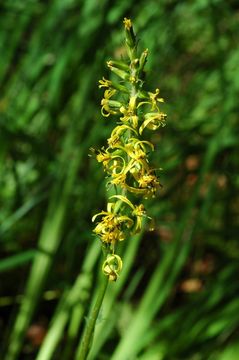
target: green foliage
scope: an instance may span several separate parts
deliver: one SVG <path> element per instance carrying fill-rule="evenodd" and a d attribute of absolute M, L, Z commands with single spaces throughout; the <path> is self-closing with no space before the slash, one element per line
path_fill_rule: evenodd
<path fill-rule="evenodd" d="M 0 76 L 1 86 L 0 109 L 0 239 L 1 243 L 0 328 L 3 360 L 24 359 L 77 359 L 77 350 L 88 311 L 95 300 L 100 248 L 92 233 L 92 215 L 105 207 L 105 189 L 100 166 L 88 156 L 90 147 L 101 148 L 114 125 L 100 115 L 100 93 L 97 88 L 99 78 L 109 77 L 105 69 L 105 61 L 124 56 L 122 22 L 125 16 L 133 19 L 141 50 L 149 48 L 149 61 L 146 66 L 148 88 L 159 88 L 166 102 L 164 111 L 168 114 L 167 126 L 150 138 L 157 148 L 151 159 L 156 168 L 162 167 L 164 171 L 159 174 L 163 187 L 158 197 L 149 201 L 147 211 L 155 220 L 154 232 L 145 231 L 144 236 L 136 236 L 123 242 L 119 250 L 124 260 L 124 269 L 117 283 L 109 286 L 101 314 L 97 322 L 93 345 L 88 359 L 195 360 L 233 360 L 239 357 L 237 342 L 239 327 L 238 279 L 239 257 L 238 235 L 239 139 L 238 104 L 239 76 L 238 72 L 239 8 L 236 1 L 209 0 L 181 1 L 110 1 L 54 0 L 50 2 L 2 0 L 0 7 Z M 33 335 L 34 325 L 39 336 Z"/>

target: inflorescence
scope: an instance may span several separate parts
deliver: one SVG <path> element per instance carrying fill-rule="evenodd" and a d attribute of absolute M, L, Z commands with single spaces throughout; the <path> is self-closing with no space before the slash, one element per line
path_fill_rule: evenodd
<path fill-rule="evenodd" d="M 145 199 L 155 197 L 161 185 L 155 170 L 149 162 L 149 155 L 154 149 L 154 145 L 143 138 L 146 129 L 155 130 L 165 125 L 166 114 L 161 111 L 159 105 L 165 101 L 159 94 L 159 88 L 152 92 L 144 91 L 145 66 L 148 54 L 147 48 L 139 57 L 137 51 L 137 42 L 130 19 L 124 18 L 125 37 L 128 59 L 124 61 L 108 61 L 107 66 L 116 76 L 117 80 L 113 81 L 104 78 L 99 81 L 99 87 L 105 89 L 103 98 L 101 102 L 101 112 L 104 117 L 117 117 L 118 122 L 107 141 L 108 146 L 97 152 L 96 157 L 97 161 L 102 164 L 109 180 L 107 185 L 115 187 L 117 193 L 109 198 L 106 211 L 102 211 L 94 216 L 92 220 L 99 220 L 93 231 L 100 239 L 104 248 L 107 249 L 107 255 L 102 267 L 103 273 L 108 276 L 110 281 L 116 281 L 122 268 L 122 260 L 115 252 L 116 243 L 123 240 L 131 234 L 141 231 L 143 218 L 147 216 L 143 204 L 136 205 L 128 198 L 130 193 Z"/>

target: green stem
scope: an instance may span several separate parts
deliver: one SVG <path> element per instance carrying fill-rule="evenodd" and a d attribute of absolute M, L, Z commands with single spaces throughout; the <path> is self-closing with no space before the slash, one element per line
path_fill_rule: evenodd
<path fill-rule="evenodd" d="M 79 351 L 79 353 L 77 357 L 76 356 L 77 360 L 84 360 L 87 358 L 90 347 L 92 343 L 92 339 L 95 326 L 96 322 L 106 291 L 108 283 L 109 282 L 108 277 L 104 276 L 104 278 L 101 285 L 95 305 L 92 309 L 90 313 L 89 317 L 87 321 Z"/>

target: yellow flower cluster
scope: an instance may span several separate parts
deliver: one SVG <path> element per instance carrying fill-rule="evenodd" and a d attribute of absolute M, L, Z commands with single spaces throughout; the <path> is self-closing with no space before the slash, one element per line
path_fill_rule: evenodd
<path fill-rule="evenodd" d="M 146 199 L 155 196 L 160 187 L 160 183 L 155 171 L 151 166 L 149 160 L 149 153 L 155 150 L 152 143 L 141 138 L 145 130 L 155 130 L 165 125 L 166 116 L 160 109 L 159 104 L 165 101 L 160 97 L 158 88 L 153 92 L 144 91 L 144 79 L 145 75 L 144 68 L 147 60 L 148 50 L 143 51 L 141 55 L 137 55 L 137 43 L 131 20 L 124 18 L 126 48 L 128 53 L 129 61 L 108 61 L 107 66 L 116 76 L 118 80 L 112 81 L 104 78 L 99 81 L 99 87 L 105 89 L 103 98 L 101 102 L 101 112 L 104 117 L 117 116 L 118 121 L 107 142 L 109 146 L 97 152 L 96 159 L 102 164 L 109 179 L 108 186 L 113 185 L 116 189 L 117 195 L 112 196 L 107 206 L 107 211 L 102 211 L 94 216 L 92 220 L 100 219 L 94 230 L 108 250 L 107 257 L 103 266 L 103 273 L 109 276 L 109 280 L 116 280 L 122 267 L 122 262 L 119 256 L 114 254 L 116 244 L 130 234 L 140 231 L 142 227 L 142 220 L 146 215 L 143 204 L 135 205 L 128 199 L 127 193 L 139 195 Z"/>

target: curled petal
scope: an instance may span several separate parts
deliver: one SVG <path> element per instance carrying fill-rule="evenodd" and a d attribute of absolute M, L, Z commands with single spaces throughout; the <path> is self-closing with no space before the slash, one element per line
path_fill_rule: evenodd
<path fill-rule="evenodd" d="M 140 127 L 139 130 L 139 134 L 142 135 L 143 130 L 146 128 L 148 128 L 152 130 L 156 130 L 157 128 L 161 126 L 165 126 L 165 124 L 166 114 L 160 112 L 158 113 L 149 113 L 145 115 L 145 119 L 143 123 Z"/>
<path fill-rule="evenodd" d="M 130 186 L 126 184 L 125 183 L 125 187 L 128 191 L 137 195 L 144 195 L 146 191 L 144 190 L 146 189 L 137 188 Z"/>
<path fill-rule="evenodd" d="M 133 115 L 131 118 L 133 127 L 136 129 L 138 126 L 138 116 L 137 115 Z"/>
<path fill-rule="evenodd" d="M 109 212 L 103 211 L 100 212 L 96 214 L 92 217 L 92 222 L 94 222 L 97 217 L 100 216 L 105 215 L 109 215 Z"/>
<path fill-rule="evenodd" d="M 155 92 L 156 93 L 149 92 L 145 95 L 142 94 L 143 96 L 146 100 L 139 103 L 137 107 L 139 107 L 145 104 L 151 105 L 151 110 L 155 110 L 156 109 L 158 110 L 157 102 L 164 102 L 164 99 L 158 97 L 159 93 L 159 89 L 157 88 Z"/>
<path fill-rule="evenodd" d="M 106 91 L 105 89 L 104 95 L 104 99 L 110 99 L 116 92 L 116 90 L 114 89 L 107 89 Z"/>
<path fill-rule="evenodd" d="M 113 163 L 111 165 L 111 161 L 108 165 L 108 172 L 112 174 L 112 176 L 116 176 L 124 173 L 125 166 L 125 160 L 122 156 L 118 155 L 114 155 L 116 156 L 112 156 Z"/>
<path fill-rule="evenodd" d="M 134 132 L 137 136 L 137 131 L 133 128 L 130 126 L 126 124 L 121 124 L 123 125 L 119 125 L 114 128 L 112 132 L 111 136 L 114 135 L 118 135 L 120 136 L 122 132 L 123 132 L 128 130 Z"/>
<path fill-rule="evenodd" d="M 129 199 L 122 195 L 114 195 L 110 197 L 110 199 L 112 198 L 116 198 L 127 204 L 134 210 L 135 210 L 135 208 L 131 201 Z"/>
<path fill-rule="evenodd" d="M 118 218 L 117 218 L 120 223 L 125 222 L 127 226 L 127 227 L 131 227 L 133 224 L 134 223 L 132 219 L 127 216 L 123 215 L 122 216 L 118 216 Z"/>
<path fill-rule="evenodd" d="M 126 130 L 133 131 L 137 136 L 137 131 L 128 125 L 124 124 L 123 125 L 119 125 L 114 128 L 109 139 L 108 138 L 108 143 L 111 148 L 116 147 L 118 146 L 116 145 L 120 145 L 120 137 L 123 132 L 128 131 Z"/>
<path fill-rule="evenodd" d="M 113 115 L 117 114 L 117 111 L 114 111 L 121 107 L 121 103 L 117 101 L 113 100 L 110 100 L 106 98 L 103 98 L 101 101 L 101 103 L 102 107 L 101 112 L 104 117 L 108 117 L 110 114 L 114 114 Z"/>
<path fill-rule="evenodd" d="M 137 141 L 135 144 L 136 148 L 139 144 L 141 147 L 143 143 L 144 144 L 148 145 L 151 149 L 153 152 L 154 150 L 154 146 L 151 142 L 144 140 L 140 141 Z"/>
<path fill-rule="evenodd" d="M 120 271 L 121 273 L 122 267 L 123 265 L 122 260 L 118 255 L 112 254 L 113 255 L 108 255 L 102 266 L 102 270 L 104 274 L 105 275 L 109 277 L 109 281 L 116 281 L 119 276 Z"/>

